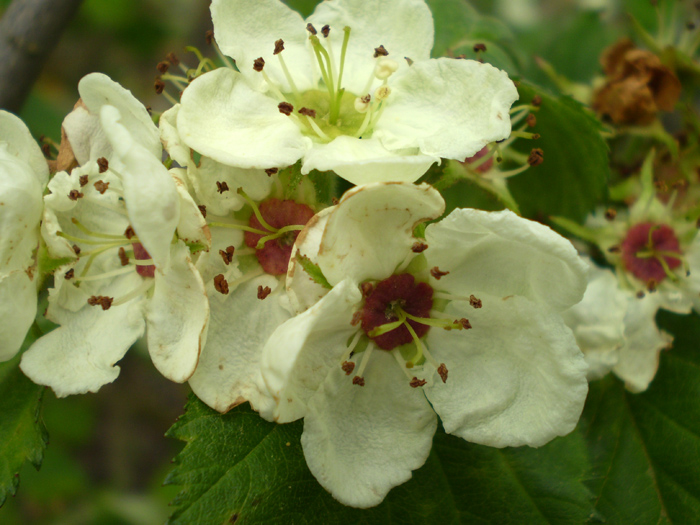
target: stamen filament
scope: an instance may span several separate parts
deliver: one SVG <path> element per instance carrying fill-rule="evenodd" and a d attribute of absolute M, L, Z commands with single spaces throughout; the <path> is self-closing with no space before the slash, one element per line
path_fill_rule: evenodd
<path fill-rule="evenodd" d="M 284 234 L 290 231 L 299 231 L 303 229 L 306 225 L 287 225 L 280 229 L 274 233 L 261 238 L 256 245 L 256 249 L 262 249 L 266 242 L 278 238 Z"/>
<path fill-rule="evenodd" d="M 400 350 L 396 349 L 391 352 L 396 360 L 401 370 L 403 370 L 409 381 L 413 379 L 413 377 L 408 370 L 408 368 L 405 361 L 401 355 Z"/>
<path fill-rule="evenodd" d="M 448 328 L 461 329 L 462 325 L 453 321 L 454 317 L 450 322 L 444 322 L 445 320 L 441 319 L 423 318 L 414 316 L 402 309 L 402 313 L 409 319 L 424 325 L 442 328 Z"/>
<path fill-rule="evenodd" d="M 408 368 L 413 368 L 417 364 L 418 364 L 425 353 L 425 349 L 422 342 L 415 332 L 412 326 L 404 319 L 403 322 L 410 333 L 416 346 L 417 351 L 411 360 L 408 364 L 412 365 Z"/>
<path fill-rule="evenodd" d="M 503 171 L 498 171 L 487 174 L 489 175 L 484 174 L 481 176 L 485 176 L 485 178 L 502 179 L 514 176 L 519 174 L 525 171 L 530 168 L 530 164 L 526 164 L 520 167 L 511 170 Z"/>
<path fill-rule="evenodd" d="M 264 70 L 261 73 L 269 88 L 276 96 L 279 100 L 283 102 L 287 102 L 286 98 L 279 89 L 276 84 L 272 81 Z"/>
<path fill-rule="evenodd" d="M 75 282 L 81 282 L 94 281 L 122 275 L 129 273 L 135 270 L 131 267 L 120 268 L 120 269 L 105 273 L 92 275 L 85 277 L 81 276 L 81 277 L 75 279 Z"/>
<path fill-rule="evenodd" d="M 355 132 L 355 137 L 360 137 L 368 127 L 374 110 L 373 103 L 369 108 L 366 113 L 363 121 L 360 127 L 356 133 Z"/>
<path fill-rule="evenodd" d="M 315 123 L 313 119 L 308 116 L 306 116 L 307 122 L 320 138 L 328 142 L 332 141 L 331 140 L 325 132 Z"/>
<path fill-rule="evenodd" d="M 139 286 L 130 292 L 123 296 L 118 299 L 114 300 L 111 305 L 112 307 L 117 306 L 124 304 L 137 297 L 146 293 L 155 283 L 155 279 L 145 278 L 143 283 Z"/>
<path fill-rule="evenodd" d="M 282 55 L 284 54 L 279 52 L 276 56 L 278 57 L 281 67 L 286 78 L 294 95 L 295 101 L 298 104 L 301 99 L 300 93 L 294 81 Z"/>
<path fill-rule="evenodd" d="M 167 73 L 161 76 L 162 79 L 171 81 L 178 89 L 183 90 L 189 84 L 189 80 L 185 77 L 184 77 Z"/>
<path fill-rule="evenodd" d="M 101 241 L 85 239 L 73 236 L 62 231 L 58 231 L 56 234 L 57 236 L 62 237 L 66 239 L 83 244 L 100 246 L 105 245 L 105 241 Z M 110 244 L 110 246 L 121 246 L 127 244 L 132 244 L 140 242 L 136 237 L 132 237 L 131 239 L 127 239 L 123 237 L 117 237 L 113 240 L 121 239 L 121 242 L 114 244 Z"/>
<path fill-rule="evenodd" d="M 95 232 L 90 230 L 74 217 L 70 220 L 79 230 L 85 233 L 94 237 L 108 239 L 121 240 L 126 238 L 122 235 L 116 235 L 106 234 Z"/>
<path fill-rule="evenodd" d="M 375 347 L 371 342 L 367 347 L 361 361 L 360 366 L 356 374 L 356 376 L 362 377 L 364 371 L 369 361 L 369 359 Z"/>
<path fill-rule="evenodd" d="M 229 287 L 229 290 L 233 290 L 241 284 L 252 279 L 261 275 L 265 272 L 262 268 L 263 267 L 259 267 L 255 269 L 228 283 Z"/>
<path fill-rule="evenodd" d="M 251 207 L 256 217 L 262 226 L 270 232 L 276 232 L 278 229 L 268 224 L 262 216 L 257 204 L 244 192 L 242 188 L 238 188 L 238 192 L 246 201 Z M 264 235 L 268 232 L 263 232 Z"/>
<path fill-rule="evenodd" d="M 340 360 L 341 364 L 349 359 L 351 355 L 358 343 L 361 337 L 363 332 L 362 330 L 358 330 L 353 337 L 348 347 L 343 355 Z"/>

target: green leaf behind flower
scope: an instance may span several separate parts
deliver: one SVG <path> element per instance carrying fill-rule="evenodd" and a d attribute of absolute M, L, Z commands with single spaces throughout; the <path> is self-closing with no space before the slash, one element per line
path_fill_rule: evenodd
<path fill-rule="evenodd" d="M 289 525 L 303 524 L 394 523 L 426 524 L 447 523 L 583 523 L 591 514 L 591 494 L 582 482 L 588 465 L 584 442 L 578 434 L 558 439 L 542 448 L 498 449 L 471 444 L 438 430 L 431 453 L 425 465 L 417 471 L 409 482 L 393 489 L 383 503 L 373 509 L 361 510 L 343 506 L 334 500 L 316 481 L 308 470 L 299 441 L 303 426 L 301 421 L 284 425 L 265 422 L 245 404 L 222 416 L 191 396 L 185 415 L 170 429 L 167 435 L 188 443 L 175 460 L 176 466 L 165 483 L 183 485 L 183 490 L 173 503 L 176 509 L 170 520 L 172 524 L 187 523 L 210 524 L 231 523 L 242 524 L 275 523 Z"/>

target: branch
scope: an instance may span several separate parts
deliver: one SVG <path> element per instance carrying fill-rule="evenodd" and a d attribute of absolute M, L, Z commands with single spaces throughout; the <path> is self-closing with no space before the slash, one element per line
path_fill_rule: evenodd
<path fill-rule="evenodd" d="M 0 107 L 16 113 L 20 110 L 45 61 L 57 43 L 62 32 L 76 12 L 83 0 L 14 0 L 0 21 Z"/>

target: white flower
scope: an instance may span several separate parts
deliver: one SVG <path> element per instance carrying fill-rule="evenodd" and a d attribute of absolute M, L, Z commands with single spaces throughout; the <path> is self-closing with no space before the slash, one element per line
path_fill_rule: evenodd
<path fill-rule="evenodd" d="M 572 330 L 589 366 L 588 380 L 600 379 L 611 371 L 623 380 L 628 390 L 638 392 L 645 391 L 657 371 L 660 351 L 671 346 L 672 336 L 658 329 L 655 322 L 655 317 L 661 302 L 661 294 L 647 294 L 640 297 L 631 291 L 620 287 L 620 283 L 614 272 L 590 263 L 589 282 L 583 300 L 562 314 L 566 323 Z"/>
<path fill-rule="evenodd" d="M 571 244 L 545 226 L 519 218 L 509 211 L 493 213 L 461 208 L 425 229 L 425 241 L 412 236 L 415 225 L 441 215 L 445 204 L 438 192 L 428 185 L 374 184 L 349 190 L 335 208 L 318 215 L 296 243 L 301 252 L 290 267 L 288 282 L 300 313 L 277 329 L 263 348 L 262 376 L 277 405 L 265 416 L 281 423 L 305 417 L 302 443 L 309 468 L 323 486 L 344 504 L 365 508 L 380 503 L 391 488 L 406 481 L 427 458 L 439 414 L 446 431 L 473 442 L 499 447 L 524 445 L 539 446 L 574 429 L 587 394 L 586 364 L 559 312 L 581 300 L 585 287 L 585 268 Z M 305 265 L 315 275 L 316 286 L 300 287 L 312 274 L 303 275 Z M 322 287 L 329 289 L 317 300 Z"/>
<path fill-rule="evenodd" d="M 429 9 L 423 0 L 393 0 L 371 3 L 361 0 L 328 0 L 321 3 L 307 20 L 278 0 L 214 0 L 211 8 L 216 38 L 223 52 L 235 59 L 240 73 L 224 67 L 198 77 L 184 92 L 176 125 L 185 144 L 220 163 L 245 168 L 287 167 L 302 158 L 302 172 L 332 170 L 354 184 L 388 180 L 415 181 L 439 158 L 465 159 L 482 149 L 487 143 L 506 138 L 510 132 L 509 107 L 518 96 L 513 84 L 502 70 L 475 61 L 444 58 L 430 59 L 433 36 L 433 20 Z"/>
<path fill-rule="evenodd" d="M 38 246 L 39 234 L 39 223 L 43 207 L 42 192 L 48 180 L 49 170 L 41 150 L 22 121 L 10 113 L 0 110 L 0 230 L 0 314 L 2 318 L 0 325 L 0 362 L 11 359 L 17 352 L 36 316 L 37 302 L 37 286 L 34 280 L 34 253 Z"/>
<path fill-rule="evenodd" d="M 103 75 L 93 73 L 82 80 L 78 87 L 86 108 L 78 108 L 63 123 L 81 165 L 70 173 L 58 172 L 49 184 L 50 194 L 46 196 L 42 233 L 50 254 L 67 262 L 55 275 L 55 286 L 50 291 L 47 317 L 61 326 L 35 342 L 23 356 L 21 368 L 35 382 L 52 387 L 58 396 L 97 391 L 103 385 L 116 379 L 120 368 L 115 365 L 146 328 L 150 355 L 159 371 L 173 381 L 184 382 L 193 374 L 206 334 L 208 307 L 203 283 L 190 258 L 190 251 L 186 243 L 208 245 L 206 226 L 194 202 L 161 163 L 158 134 L 145 109 L 131 94 Z"/>

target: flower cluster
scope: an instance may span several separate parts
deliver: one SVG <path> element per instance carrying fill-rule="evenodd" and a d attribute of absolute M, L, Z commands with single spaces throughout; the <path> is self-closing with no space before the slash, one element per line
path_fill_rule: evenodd
<path fill-rule="evenodd" d="M 324 0 L 306 21 L 278 0 L 213 0 L 211 10 L 224 67 L 201 66 L 186 79 L 180 102 L 160 115 L 158 127 L 140 101 L 103 74 L 89 74 L 79 84 L 80 101 L 63 122 L 61 154 L 50 170 L 24 125 L 10 114 L 0 113 L 0 225 L 6 229 L 0 244 L 0 292 L 15 302 L 3 301 L 1 360 L 14 356 L 36 315 L 36 290 L 52 274 L 45 317 L 57 325 L 22 354 L 21 370 L 36 383 L 49 386 L 60 396 L 91 392 L 116 379 L 124 352 L 144 335 L 153 364 L 169 380 L 188 383 L 202 402 L 223 413 L 246 401 L 266 419 L 282 423 L 304 418 L 303 448 L 311 473 L 341 503 L 358 507 L 374 506 L 425 462 L 440 418 L 446 432 L 486 446 L 540 446 L 574 429 L 587 395 L 587 365 L 567 321 L 585 293 L 587 265 L 570 243 L 545 225 L 521 218 L 511 211 L 490 212 L 458 207 L 445 216 L 446 202 L 435 186 L 414 183 L 435 163 L 452 158 L 470 172 L 486 174 L 511 132 L 511 106 L 519 94 L 505 72 L 479 61 L 430 57 L 434 22 L 423 0 L 397 0 L 369 3 L 359 0 Z M 685 248 L 678 231 L 660 218 L 635 219 L 619 245 L 619 264 L 646 286 L 665 290 L 681 267 Z M 525 168 L 543 162 L 542 150 L 533 150 Z M 337 176 L 356 186 L 340 195 Z M 528 106 L 514 120 L 526 117 Z"/>

